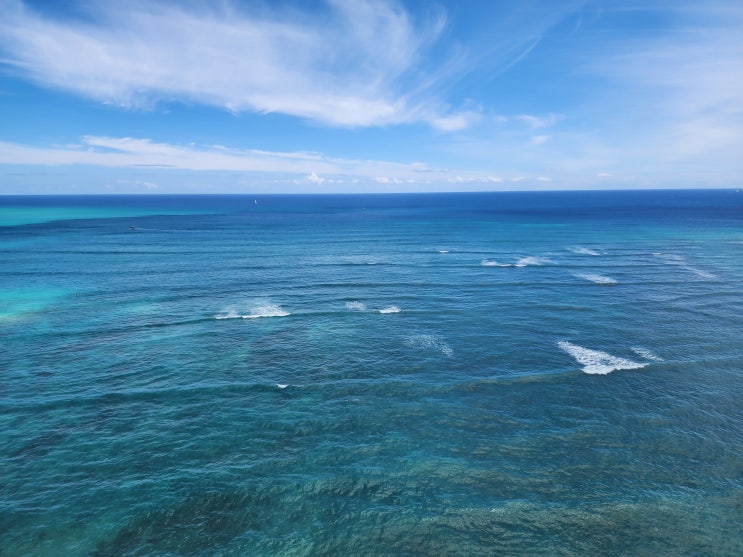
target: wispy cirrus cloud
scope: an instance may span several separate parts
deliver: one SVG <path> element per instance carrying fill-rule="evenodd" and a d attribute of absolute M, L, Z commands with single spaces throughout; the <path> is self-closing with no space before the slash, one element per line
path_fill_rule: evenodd
<path fill-rule="evenodd" d="M 743 170 L 743 33 L 743 4 L 716 0 L 681 0 L 672 3 L 657 1 L 602 4 L 601 15 L 592 24 L 593 32 L 573 35 L 571 49 L 547 52 L 551 67 L 566 68 L 563 84 L 577 83 L 572 89 L 572 101 L 558 107 L 545 102 L 540 111 L 498 117 L 492 120 L 499 133 L 485 134 L 470 132 L 466 142 L 449 141 L 443 148 L 455 156 L 547 173 L 562 187 L 619 187 L 623 188 L 692 187 L 740 187 Z M 617 32 L 617 28 L 630 22 L 646 22 Z"/>
<path fill-rule="evenodd" d="M 234 149 L 218 145 L 214 146 L 180 145 L 156 142 L 146 139 L 125 137 L 121 138 L 93 136 L 85 136 L 80 143 L 60 146 L 40 147 L 0 141 L 0 164 L 57 166 L 78 165 L 87 165 L 114 168 L 133 167 L 170 168 L 197 171 L 214 171 L 312 173 L 341 173 L 350 168 L 363 167 L 364 162 L 329 158 L 316 153 L 306 152 L 278 152 Z"/>
<path fill-rule="evenodd" d="M 549 114 L 545 116 L 538 116 L 526 114 L 516 115 L 516 119 L 524 123 L 533 129 L 539 129 L 549 127 L 558 122 L 559 118 L 557 114 Z"/>
<path fill-rule="evenodd" d="M 743 43 L 740 38 L 743 31 L 743 4 L 713 0 L 693 2 L 680 2 L 664 5 L 666 17 L 673 18 L 674 25 L 653 34 L 607 45 L 610 55 L 598 56 L 586 67 L 590 73 L 608 79 L 615 96 L 605 93 L 601 95 L 604 112 L 608 106 L 613 111 L 604 117 L 618 132 L 631 126 L 629 145 L 616 142 L 627 161 L 651 158 L 657 162 L 677 164 L 694 161 L 714 169 L 713 176 L 724 166 L 728 172 L 737 168 L 738 176 L 743 169 L 739 153 L 743 152 Z M 634 11 L 658 9 L 656 4 L 633 6 Z M 625 137 L 618 133 L 619 141 Z"/>
<path fill-rule="evenodd" d="M 532 6 L 458 6 L 456 12 L 477 10 L 463 21 L 452 21 L 439 4 L 405 6 L 400 0 L 320 0 L 309 4 L 219 2 L 203 3 L 164 0 L 117 2 L 110 0 L 77 3 L 77 15 L 55 16 L 33 10 L 21 0 L 0 0 L 0 62 L 34 83 L 125 108 L 148 108 L 160 102 L 178 101 L 219 107 L 230 111 L 285 114 L 329 126 L 354 127 L 381 126 L 421 122 L 445 132 L 462 130 L 482 121 L 483 108 L 451 93 L 471 73 L 501 74 L 530 55 L 545 32 L 590 0 L 570 0 L 557 7 L 549 2 Z"/>
<path fill-rule="evenodd" d="M 456 63 L 441 57 L 435 63 L 424 56 L 438 39 L 447 21 L 443 10 L 433 10 L 423 19 L 416 19 L 394 0 L 329 0 L 308 10 L 250 7 L 241 7 L 225 1 L 208 8 L 164 2 L 90 3 L 85 19 L 55 19 L 32 11 L 19 0 L 0 0 L 3 16 L 0 26 L 0 47 L 4 52 L 2 61 L 24 77 L 46 87 L 61 89 L 102 102 L 125 107 L 147 107 L 160 100 L 176 100 L 220 107 L 237 112 L 281 113 L 332 126 L 359 127 L 422 121 L 442 130 L 460 129 L 476 119 L 471 110 L 455 111 L 435 95 L 438 84 L 456 72 Z"/>

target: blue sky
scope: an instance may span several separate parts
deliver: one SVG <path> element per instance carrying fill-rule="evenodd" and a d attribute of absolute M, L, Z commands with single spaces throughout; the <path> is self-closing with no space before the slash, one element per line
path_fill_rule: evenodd
<path fill-rule="evenodd" d="M 0 193 L 207 193 L 376 192 L 741 187 L 743 174 L 743 7 L 740 1 L 477 0 L 461 1 L 348 0 L 94 1 L 0 0 Z"/>

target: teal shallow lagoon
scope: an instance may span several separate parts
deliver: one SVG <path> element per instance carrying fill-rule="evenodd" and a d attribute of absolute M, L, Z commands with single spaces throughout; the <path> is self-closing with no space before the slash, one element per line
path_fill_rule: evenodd
<path fill-rule="evenodd" d="M 743 547 L 743 417 L 740 382 L 743 359 L 743 201 L 738 193 L 721 191 L 381 196 L 263 196 L 213 196 L 76 198 L 75 202 L 106 212 L 117 206 L 140 208 L 141 216 L 75 219 L 0 228 L 0 370 L 2 506 L 0 540 L 3 555 L 628 555 L 737 555 Z M 5 212 L 18 200 L 0 197 Z M 40 198 L 52 212 L 58 199 Z"/>
<path fill-rule="evenodd" d="M 162 203 L 163 196 L 153 196 L 153 200 L 160 200 L 160 203 L 151 201 L 146 204 L 127 203 L 127 199 L 117 196 L 112 196 L 108 199 L 104 196 L 97 197 L 97 202 L 91 203 L 91 196 L 6 196 L 0 204 L 0 226 L 15 226 L 46 223 L 56 221 L 116 218 L 161 215 L 180 215 L 199 214 L 204 212 L 192 204 L 186 208 L 176 197 L 168 197 L 169 203 Z"/>

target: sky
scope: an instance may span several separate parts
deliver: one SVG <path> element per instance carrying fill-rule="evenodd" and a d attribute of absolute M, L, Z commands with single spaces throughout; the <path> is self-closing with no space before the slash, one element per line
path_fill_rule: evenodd
<path fill-rule="evenodd" d="M 183 193 L 320 193 L 671 188 L 740 188 L 743 184 L 743 6 L 741 0 L 441 0 L 130 0 L 0 0 L 0 194 Z"/>

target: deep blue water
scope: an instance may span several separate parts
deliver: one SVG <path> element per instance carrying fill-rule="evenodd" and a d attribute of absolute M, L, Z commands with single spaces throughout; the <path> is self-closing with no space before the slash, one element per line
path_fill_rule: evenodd
<path fill-rule="evenodd" d="M 639 192 L 520 193 L 348 196 L 139 196 L 0 197 L 0 556 L 279 555 L 742 555 L 743 544 L 743 195 L 734 191 L 657 191 Z"/>

